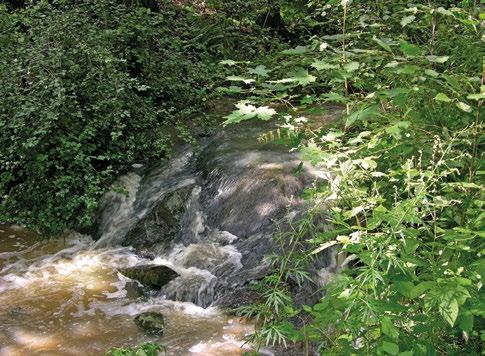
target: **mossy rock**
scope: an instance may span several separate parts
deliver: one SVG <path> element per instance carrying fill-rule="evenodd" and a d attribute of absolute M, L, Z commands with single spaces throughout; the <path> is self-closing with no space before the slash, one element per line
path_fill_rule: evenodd
<path fill-rule="evenodd" d="M 164 318 L 162 314 L 155 312 L 145 312 L 136 316 L 134 319 L 135 324 L 143 331 L 148 334 L 160 335 L 160 336 L 164 334 L 165 325 Z"/>
<path fill-rule="evenodd" d="M 159 201 L 149 213 L 135 224 L 126 235 L 122 243 L 123 246 L 131 246 L 138 250 L 152 246 L 156 244 L 168 245 L 172 240 L 180 231 L 182 218 L 185 212 L 187 202 L 194 187 L 193 185 L 188 185 L 169 193 Z"/>
<path fill-rule="evenodd" d="M 120 269 L 120 273 L 121 273 L 127 277 L 139 281 L 143 285 L 150 288 L 155 289 L 159 289 L 171 281 L 179 276 L 177 272 L 166 266 L 158 265 L 142 265 L 126 268 Z"/>

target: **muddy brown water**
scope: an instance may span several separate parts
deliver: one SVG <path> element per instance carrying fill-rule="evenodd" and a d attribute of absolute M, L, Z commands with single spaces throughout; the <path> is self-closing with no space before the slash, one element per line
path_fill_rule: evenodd
<path fill-rule="evenodd" d="M 177 302 L 133 296 L 126 279 L 116 271 L 118 267 L 138 264 L 140 259 L 127 248 L 85 249 L 92 241 L 86 236 L 74 235 L 62 240 L 39 242 L 38 236 L 21 228 L 13 226 L 0 226 L 0 356 L 47 355 L 103 355 L 110 347 L 131 346 L 146 342 L 157 342 L 167 346 L 170 355 L 241 355 L 244 351 L 243 338 L 254 329 L 251 324 L 227 315 L 214 308 L 203 309 L 190 303 Z M 142 311 L 159 311 L 164 314 L 166 322 L 166 334 L 160 338 L 148 337 L 136 327 L 133 321 L 133 316 Z"/>

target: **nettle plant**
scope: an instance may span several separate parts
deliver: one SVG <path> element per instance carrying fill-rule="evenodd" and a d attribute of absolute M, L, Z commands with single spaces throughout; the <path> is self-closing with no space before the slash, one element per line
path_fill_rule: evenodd
<path fill-rule="evenodd" d="M 259 287 L 264 303 L 244 306 L 239 312 L 260 319 L 260 327 L 250 339 L 260 344 L 303 342 L 307 353 L 316 348 L 323 354 L 381 354 L 395 355 L 478 354 L 485 337 L 483 320 L 485 307 L 482 289 L 484 275 L 483 152 L 483 125 L 480 111 L 485 97 L 485 86 L 481 86 L 483 37 L 480 32 L 479 9 L 463 2 L 459 7 L 401 2 L 310 2 L 315 10 L 327 12 L 332 28 L 340 28 L 340 33 L 312 37 L 308 44 L 284 51 L 272 64 L 258 65 L 229 61 L 221 64 L 239 68 L 241 73 L 227 78 L 232 84 L 219 90 L 244 97 L 236 111 L 227 116 L 227 124 L 255 118 L 266 120 L 279 116 L 284 119 L 281 130 L 286 130 L 292 144 L 300 149 L 304 160 L 309 160 L 325 173 L 324 180 L 306 193 L 311 208 L 301 223 L 284 224 L 290 231 L 276 236 L 285 252 L 273 257 L 275 273 L 264 279 Z M 309 262 L 330 249 L 338 250 L 343 271 L 324 287 L 326 296 L 315 305 L 296 305 L 293 298 L 295 285 L 302 286 L 309 277 L 305 270 Z M 325 103 L 336 103 L 342 106 L 342 121 L 316 129 L 300 116 L 302 111 L 317 113 L 325 110 Z M 326 217 L 334 227 L 327 232 L 322 232 L 317 216 Z"/>

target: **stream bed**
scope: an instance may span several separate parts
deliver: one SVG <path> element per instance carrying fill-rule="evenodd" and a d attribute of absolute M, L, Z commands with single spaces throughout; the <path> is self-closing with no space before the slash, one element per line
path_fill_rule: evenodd
<path fill-rule="evenodd" d="M 103 355 L 112 347 L 133 346 L 146 342 L 156 342 L 166 346 L 169 355 L 241 355 L 251 347 L 243 339 L 254 331 L 253 322 L 228 314 L 224 310 L 254 301 L 253 285 L 271 271 L 271 262 L 267 256 L 277 252 L 272 237 L 276 230 L 275 221 L 295 219 L 305 208 L 300 193 L 324 174 L 301 162 L 301 157 L 280 142 L 280 129 L 271 123 L 252 122 L 226 128 L 200 140 L 199 148 L 183 147 L 171 159 L 148 166 L 138 164 L 114 183 L 116 188 L 105 194 L 94 226 L 85 234 L 71 232 L 55 240 L 44 240 L 18 226 L 0 226 L 0 355 Z M 172 278 L 160 288 L 148 292 L 138 283 L 119 272 L 128 267 L 162 266 L 171 270 Z M 333 272 L 336 267 L 332 256 L 320 255 L 310 267 L 312 279 L 295 298 L 302 303 L 311 303 L 306 298 L 315 296 L 324 283 L 321 277 Z M 163 315 L 165 326 L 164 336 L 149 336 L 137 327 L 133 318 L 142 312 L 157 312 Z M 341 109 L 335 108 L 327 115 L 319 117 L 319 121 L 337 116 Z"/>

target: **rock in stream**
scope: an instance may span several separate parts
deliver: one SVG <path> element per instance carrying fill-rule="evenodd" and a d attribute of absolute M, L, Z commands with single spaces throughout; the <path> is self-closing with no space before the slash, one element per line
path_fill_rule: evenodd
<path fill-rule="evenodd" d="M 171 281 L 179 276 L 179 274 L 170 268 L 166 266 L 160 265 L 139 265 L 137 266 L 120 269 L 120 273 L 129 278 L 135 280 L 139 282 L 143 285 L 150 288 L 158 290 L 167 284 Z"/>
<path fill-rule="evenodd" d="M 145 312 L 136 316 L 134 319 L 135 324 L 141 329 L 148 334 L 152 334 L 162 336 L 165 329 L 165 324 L 163 315 L 159 313 L 155 312 Z"/>

